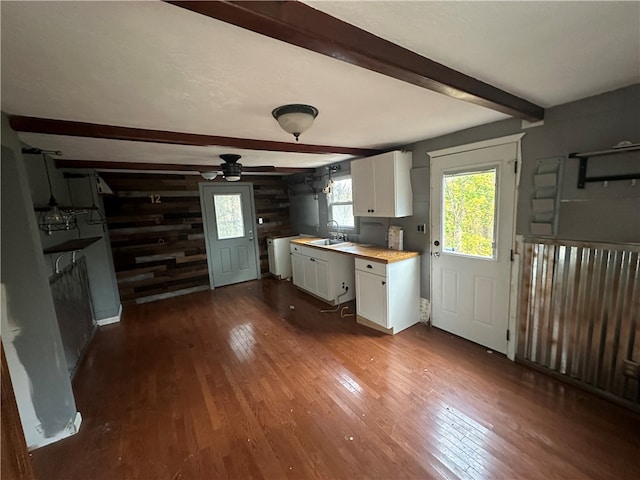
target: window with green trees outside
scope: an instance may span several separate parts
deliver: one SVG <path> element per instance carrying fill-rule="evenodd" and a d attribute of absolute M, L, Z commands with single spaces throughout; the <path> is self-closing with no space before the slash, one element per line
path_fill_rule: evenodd
<path fill-rule="evenodd" d="M 443 178 L 443 247 L 444 252 L 488 258 L 495 258 L 496 168 L 487 170 L 449 174 L 445 174 Z"/>

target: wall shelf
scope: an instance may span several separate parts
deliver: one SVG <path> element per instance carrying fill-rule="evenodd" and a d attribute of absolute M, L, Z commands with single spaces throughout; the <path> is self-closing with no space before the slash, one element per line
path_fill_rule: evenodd
<path fill-rule="evenodd" d="M 73 211 L 88 210 L 98 210 L 98 207 L 94 206 L 74 206 L 58 205 L 58 208 L 61 210 Z M 52 207 L 48 205 L 42 206 L 34 206 L 34 211 L 38 212 L 42 212 L 47 211 Z"/>
<path fill-rule="evenodd" d="M 587 176 L 587 171 L 588 159 L 593 157 L 618 154 L 640 150 L 640 144 L 632 144 L 604 150 L 580 153 L 573 153 L 569 154 L 569 158 L 576 158 L 580 159 L 577 188 L 584 189 L 587 182 L 598 182 L 624 180 L 631 180 L 640 179 L 640 173 L 625 174 L 619 175 L 599 176 L 591 177 Z"/>
<path fill-rule="evenodd" d="M 43 250 L 44 254 L 51 254 L 58 253 L 81 250 L 87 247 L 100 240 L 101 240 L 101 237 L 90 237 L 86 238 L 82 238 L 70 240 L 54 246 L 47 248 Z"/>

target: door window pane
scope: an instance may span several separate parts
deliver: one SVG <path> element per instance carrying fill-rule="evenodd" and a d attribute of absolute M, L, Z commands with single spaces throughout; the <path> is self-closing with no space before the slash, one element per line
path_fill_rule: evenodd
<path fill-rule="evenodd" d="M 230 194 L 220 195 L 216 194 L 214 197 L 214 203 L 216 224 L 218 239 L 222 240 L 235 238 L 244 237 L 244 223 L 242 209 L 242 203 L 241 194 Z"/>
<path fill-rule="evenodd" d="M 495 215 L 496 185 L 496 168 L 490 170 L 450 174 L 444 174 L 443 179 L 443 210 L 442 214 L 443 222 L 443 248 L 445 252 L 489 258 L 495 258 Z"/>

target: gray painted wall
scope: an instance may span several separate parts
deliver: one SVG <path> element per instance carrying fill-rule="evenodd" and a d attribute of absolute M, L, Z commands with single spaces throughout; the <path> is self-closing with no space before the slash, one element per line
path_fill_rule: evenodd
<path fill-rule="evenodd" d="M 59 331 L 45 263 L 34 214 L 25 168 L 20 150 L 21 146 L 14 132 L 10 129 L 5 114 L 2 119 L 1 198 L 2 203 L 1 230 L 1 263 L 0 276 L 4 289 L 3 302 L 7 310 L 2 314 L 2 339 L 6 352 L 27 445 L 31 447 L 47 444 L 46 438 L 54 437 L 69 429 L 76 415 L 76 408 Z"/>
<path fill-rule="evenodd" d="M 120 299 L 114 265 L 108 229 L 106 224 L 98 225 L 90 225 L 86 223 L 88 216 L 79 216 L 78 221 L 78 237 L 102 237 L 101 241 L 95 243 L 86 248 L 83 253 L 87 261 L 87 268 L 91 292 L 94 316 L 97 321 L 117 316 L 120 311 Z M 102 196 L 98 194 L 95 181 L 87 182 L 86 178 L 68 180 L 69 187 L 74 203 L 83 206 L 90 206 L 94 200 L 97 207 L 104 213 Z M 82 172 L 91 174 L 95 172 Z M 93 200 L 91 195 L 93 190 Z"/>
<path fill-rule="evenodd" d="M 569 153 L 606 149 L 624 140 L 640 143 L 640 84 L 548 109 L 543 126 L 522 130 L 520 120 L 512 119 L 480 126 L 407 146 L 413 153 L 412 183 L 414 199 L 414 215 L 403 219 L 381 219 L 380 225 L 398 224 L 404 227 L 405 249 L 424 252 L 421 258 L 421 297 L 430 298 L 429 232 L 422 234 L 417 232 L 417 225 L 426 223 L 429 228 L 429 160 L 427 152 L 519 133 L 527 132 L 522 141 L 522 162 L 516 228 L 518 234 L 529 234 L 534 175 L 538 160 L 561 157 L 563 166 L 557 238 L 612 242 L 640 242 L 640 180 L 635 187 L 629 182 L 610 182 L 606 188 L 599 184 L 591 183 L 583 190 L 577 189 L 578 160 L 566 158 Z M 592 160 L 589 169 L 589 175 L 640 172 L 640 162 L 637 154 Z M 291 218 L 295 232 L 325 235 L 323 228 L 326 223 L 326 200 L 320 195 L 320 228 L 318 232 L 305 229 L 302 219 Z M 359 240 L 364 243 L 384 244 L 384 236 L 369 233 L 361 225 Z M 291 178 L 292 182 L 301 181 L 298 176 Z"/>
<path fill-rule="evenodd" d="M 79 215 L 77 230 L 56 232 L 51 235 L 38 232 L 44 249 L 72 239 L 101 236 L 102 240 L 91 245 L 82 252 L 86 259 L 91 292 L 92 305 L 94 317 L 97 321 L 117 316 L 120 310 L 120 300 L 108 232 L 106 225 L 90 225 L 86 223 L 87 215 Z M 92 200 L 104 212 L 101 196 L 97 194 L 95 182 L 88 182 L 86 178 L 65 179 L 62 172 L 56 169 L 53 160 L 46 157 L 54 195 L 60 204 L 79 206 L 91 206 Z M 49 192 L 45 167 L 41 155 L 24 155 L 31 193 L 35 206 L 46 205 L 49 199 Z M 59 254 L 45 255 L 45 261 L 48 268 L 48 275 L 52 275 L 54 271 L 55 261 Z M 70 261 L 70 255 L 64 255 L 60 261 L 60 266 L 65 267 Z M 86 174 L 92 173 L 85 170 Z M 93 200 L 91 194 L 93 190 Z"/>

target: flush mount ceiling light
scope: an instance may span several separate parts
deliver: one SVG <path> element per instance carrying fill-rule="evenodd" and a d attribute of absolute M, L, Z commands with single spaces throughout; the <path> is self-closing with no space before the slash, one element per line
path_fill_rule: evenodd
<path fill-rule="evenodd" d="M 242 164 L 236 162 L 242 157 L 240 155 L 234 154 L 223 154 L 219 157 L 225 162 L 221 164 L 221 168 L 225 179 L 230 182 L 237 181 L 241 179 L 242 168 Z"/>
<path fill-rule="evenodd" d="M 297 142 L 300 134 L 307 130 L 313 123 L 318 114 L 318 109 L 310 105 L 298 104 L 291 104 L 278 107 L 273 110 L 272 114 L 282 129 L 288 133 L 293 134 Z"/>

